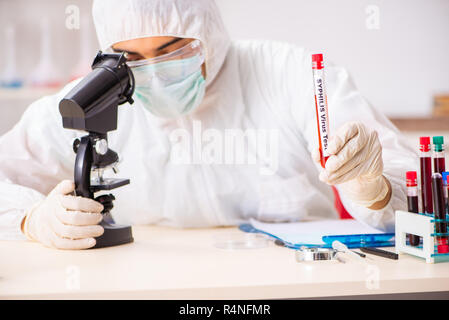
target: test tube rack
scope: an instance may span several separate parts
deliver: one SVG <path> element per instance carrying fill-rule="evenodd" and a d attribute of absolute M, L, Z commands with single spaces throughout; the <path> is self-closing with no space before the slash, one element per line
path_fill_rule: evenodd
<path fill-rule="evenodd" d="M 449 262 L 449 253 L 443 254 L 437 252 L 437 248 L 436 235 L 449 237 L 449 233 L 441 234 L 437 234 L 435 228 L 435 222 L 445 222 L 449 224 L 449 219 L 448 215 L 445 220 L 437 220 L 432 214 L 414 213 L 398 210 L 395 214 L 395 246 L 397 254 L 405 253 L 419 257 L 424 258 L 427 263 L 444 262 Z M 419 236 L 422 238 L 422 243 L 418 246 L 412 246 L 407 243 L 407 234 L 411 234 Z"/>

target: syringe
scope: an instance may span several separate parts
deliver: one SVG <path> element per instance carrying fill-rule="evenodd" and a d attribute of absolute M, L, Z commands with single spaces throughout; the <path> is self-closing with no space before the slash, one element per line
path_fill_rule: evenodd
<path fill-rule="evenodd" d="M 314 85 L 315 101 L 316 109 L 317 125 L 319 142 L 320 158 L 321 166 L 324 168 L 327 160 L 329 156 L 328 150 L 329 129 L 328 108 L 326 90 L 324 80 L 324 75 L 323 54 L 312 54 L 312 65 Z"/>

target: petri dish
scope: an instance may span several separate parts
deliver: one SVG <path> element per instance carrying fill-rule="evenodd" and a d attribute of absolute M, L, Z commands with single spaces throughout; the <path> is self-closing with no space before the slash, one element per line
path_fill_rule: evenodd
<path fill-rule="evenodd" d="M 230 250 L 253 249 L 258 249 L 267 247 L 269 244 L 269 239 L 270 239 L 267 235 L 254 233 L 234 232 L 236 233 L 227 233 L 221 234 L 214 236 L 214 247 L 221 249 Z"/>

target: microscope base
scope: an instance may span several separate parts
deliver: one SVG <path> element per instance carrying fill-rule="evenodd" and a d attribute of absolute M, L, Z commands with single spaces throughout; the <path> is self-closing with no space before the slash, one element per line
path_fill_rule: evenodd
<path fill-rule="evenodd" d="M 132 230 L 131 226 L 126 226 L 114 224 L 110 224 L 103 221 L 99 224 L 104 227 L 104 234 L 96 238 L 96 245 L 92 248 L 98 248 L 114 246 L 133 242 L 134 240 L 132 234 Z"/>

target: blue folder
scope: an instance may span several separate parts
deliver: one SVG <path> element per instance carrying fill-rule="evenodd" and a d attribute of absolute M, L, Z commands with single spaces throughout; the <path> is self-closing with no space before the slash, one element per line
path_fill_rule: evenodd
<path fill-rule="evenodd" d="M 372 247 L 390 247 L 395 245 L 395 233 L 367 234 L 341 235 L 332 235 L 324 236 L 321 240 L 325 243 L 321 245 L 302 243 L 289 243 L 284 241 L 278 237 L 274 235 L 261 230 L 254 228 L 251 224 L 247 223 L 239 225 L 239 229 L 244 232 L 265 234 L 276 240 L 281 243 L 286 247 L 294 249 L 298 249 L 303 246 L 310 247 L 316 247 L 331 248 L 333 241 L 337 240 L 345 244 L 349 248 Z"/>

